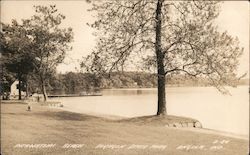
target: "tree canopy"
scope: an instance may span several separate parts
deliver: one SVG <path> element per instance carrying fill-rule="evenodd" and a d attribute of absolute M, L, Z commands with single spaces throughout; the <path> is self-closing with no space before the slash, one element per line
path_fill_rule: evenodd
<path fill-rule="evenodd" d="M 53 5 L 48 6 L 34 6 L 36 14 L 31 17 L 31 19 L 25 20 L 24 24 L 30 34 L 31 41 L 32 47 L 32 51 L 35 55 L 36 63 L 35 67 L 35 71 L 38 75 L 45 101 L 47 99 L 46 90 L 45 86 L 49 79 L 50 75 L 54 73 L 57 65 L 63 61 L 65 57 L 66 51 L 71 50 L 71 46 L 69 44 L 73 38 L 73 33 L 72 28 L 60 28 L 59 26 L 65 18 L 65 16 L 57 12 L 56 6 Z"/>
<path fill-rule="evenodd" d="M 145 70 L 157 70 L 158 76 L 158 104 L 165 105 L 165 76 L 169 74 L 184 74 L 196 77 L 207 77 L 210 83 L 223 93 L 228 93 L 224 86 L 227 85 L 235 87 L 238 81 L 237 74 L 237 67 L 239 63 L 239 56 L 242 55 L 243 49 L 239 47 L 239 43 L 238 39 L 231 36 L 226 32 L 219 32 L 214 20 L 218 17 L 220 10 L 220 6 L 218 1 L 182 1 L 152 0 L 135 0 L 131 1 L 123 0 L 109 0 L 105 1 L 94 1 L 92 11 L 96 12 L 96 21 L 89 25 L 96 29 L 96 35 L 98 39 L 95 50 L 88 56 L 84 59 L 83 63 L 88 65 L 81 65 L 88 71 L 103 73 L 118 70 L 123 70 L 125 66 L 129 66 L 132 61 L 138 61 Z M 164 109 L 161 113 L 165 113 Z"/>
<path fill-rule="evenodd" d="M 65 18 L 65 16 L 59 13 L 54 4 L 49 6 L 34 6 L 35 11 L 36 13 L 29 19 L 23 19 L 20 25 L 16 20 L 13 20 L 11 25 L 2 23 L 1 39 L 3 42 L 2 46 L 6 49 L 3 53 L 4 59 L 8 72 L 15 72 L 17 75 L 20 81 L 24 74 L 26 76 L 32 72 L 39 81 L 45 100 L 47 99 L 46 90 L 46 86 L 51 75 L 55 73 L 56 66 L 64 60 L 66 51 L 71 50 L 71 46 L 68 44 L 72 41 L 73 35 L 72 28 L 61 28 L 60 25 Z"/>
<path fill-rule="evenodd" d="M 12 74 L 13 79 L 12 77 L 11 82 L 9 79 L 9 85 L 16 79 L 20 80 L 19 81 L 19 99 L 21 99 L 21 90 L 24 90 L 25 85 L 28 77 L 31 72 L 33 71 L 34 67 L 34 58 L 32 54 L 31 55 L 30 44 L 30 40 L 27 36 L 26 37 L 27 33 L 26 29 L 15 20 L 14 21 L 13 19 L 11 24 L 1 24 L 2 28 L 1 35 L 1 46 L 2 52 L 1 50 L 2 56 L 1 60 L 2 62 L 2 66 L 4 69 L 4 75 L 8 75 Z M 9 78 L 4 78 L 7 79 Z"/>

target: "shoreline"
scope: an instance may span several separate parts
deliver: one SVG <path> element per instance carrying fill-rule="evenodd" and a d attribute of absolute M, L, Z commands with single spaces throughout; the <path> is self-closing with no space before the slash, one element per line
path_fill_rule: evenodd
<path fill-rule="evenodd" d="M 212 133 L 204 133 L 185 130 L 182 128 L 177 128 L 167 127 L 160 125 L 161 122 L 170 121 L 167 118 L 151 117 L 150 116 L 137 119 L 123 120 L 113 120 L 97 116 L 93 116 L 89 115 L 66 111 L 62 109 L 58 109 L 34 104 L 31 111 L 27 111 L 27 104 L 17 104 L 13 103 L 9 104 L 1 104 L 2 145 L 2 153 L 7 155 L 10 154 L 18 154 L 22 155 L 37 154 L 42 152 L 46 154 L 80 154 L 124 155 L 137 155 L 138 151 L 142 154 L 157 154 L 159 155 L 172 154 L 178 155 L 187 154 L 219 155 L 223 154 L 227 155 L 244 154 L 248 151 L 249 140 L 240 139 Z M 148 149 L 119 149 L 95 148 L 102 144 L 106 147 L 110 146 L 123 145 L 129 146 L 140 145 L 148 146 Z M 19 144 L 28 144 L 32 145 L 45 144 L 56 144 L 56 147 L 49 149 L 15 148 Z M 65 144 L 85 144 L 83 149 L 62 148 Z M 225 141 L 229 144 L 217 144 L 219 146 L 224 145 L 215 152 L 213 148 L 217 146 L 214 143 L 218 141 L 224 142 Z M 158 145 L 166 145 L 166 149 L 161 150 L 149 148 Z M 197 146 L 204 146 L 204 150 L 197 149 Z M 193 149 L 189 149 L 192 144 Z M 154 120 L 152 119 L 158 119 L 158 122 Z"/>
<path fill-rule="evenodd" d="M 120 116 L 109 114 L 104 114 L 92 112 L 85 112 L 83 113 L 68 109 L 63 107 L 57 106 L 55 105 L 57 104 L 61 104 L 60 102 L 50 101 L 46 102 L 46 104 L 43 103 L 45 102 L 32 102 L 25 100 L 20 100 L 22 101 L 16 100 L 14 103 L 13 100 L 9 100 L 11 101 L 3 102 L 1 100 L 1 104 L 28 104 L 37 106 L 41 106 L 46 107 L 50 109 L 55 109 L 67 112 L 69 112 L 81 115 L 87 115 L 95 117 L 98 117 L 102 119 L 106 119 L 112 121 L 120 121 L 133 120 L 148 117 L 153 117 L 157 115 L 155 115 L 132 117 L 128 117 Z M 247 135 L 236 133 L 207 128 L 199 127 L 181 127 L 181 125 L 180 125 L 177 127 L 169 126 L 165 125 L 165 124 L 169 122 L 164 122 L 163 126 L 170 128 L 184 130 L 201 133 L 212 134 L 214 134 L 224 136 L 241 139 L 250 141 L 249 140 L 249 135 Z M 166 115 L 166 117 L 174 117 L 178 118 L 183 119 L 178 122 L 172 122 L 172 124 L 176 123 L 185 122 L 199 122 L 200 124 L 199 120 L 192 118 L 180 116 L 170 115 Z M 55 104 L 54 105 L 54 106 L 51 105 Z"/>
<path fill-rule="evenodd" d="M 206 128 L 202 127 L 201 128 L 193 127 L 169 127 L 167 128 L 171 128 L 179 130 L 184 130 L 201 133 L 210 134 L 214 134 L 228 137 L 241 139 L 245 140 L 249 140 L 249 135 L 247 135 L 235 133 L 224 131 L 213 129 Z M 62 107 L 55 107 L 57 110 L 57 108 L 62 110 L 65 111 L 71 112 L 79 114 L 85 114 L 89 115 L 106 119 L 117 121 L 121 121 L 133 119 L 139 118 L 145 116 L 133 117 L 126 117 L 114 115 L 98 114 L 99 113 L 89 112 L 83 113 L 72 111 L 74 110 L 69 110 Z M 168 115 L 171 116 L 183 118 L 185 118 L 186 117 L 172 115 Z M 194 119 L 195 120 L 199 122 L 198 120 Z M 189 118 L 192 119 L 194 118 Z M 175 122 L 178 123 L 180 122 Z M 52 108 L 54 108 L 53 106 Z M 154 116 L 153 114 L 152 116 Z M 146 115 L 145 117 L 147 117 Z"/>
<path fill-rule="evenodd" d="M 126 90 L 134 90 L 139 89 L 143 90 L 146 89 L 144 90 L 152 89 L 156 89 L 157 91 L 157 87 L 124 87 L 118 88 L 120 87 L 116 88 L 118 87 L 114 87 L 110 88 L 100 88 L 103 90 L 121 90 L 119 89 Z M 201 85 L 166 85 L 165 88 L 181 88 L 179 87 L 188 88 L 197 88 L 195 87 L 200 88 L 216 88 L 212 86 L 207 85 L 209 86 Z M 236 86 L 235 88 L 240 87 L 247 87 L 250 85 L 248 84 L 240 84 Z M 234 87 L 233 87 L 226 85 L 225 86 L 225 87 L 234 88 Z"/>
<path fill-rule="evenodd" d="M 242 134 L 225 131 L 213 129 L 201 127 L 202 128 L 198 128 L 192 127 L 194 128 L 188 127 L 168 127 L 171 128 L 178 129 L 187 130 L 195 132 L 205 133 L 210 134 L 214 134 L 226 136 L 234 138 L 244 139 L 245 140 L 249 140 L 249 135 Z M 125 120 L 134 119 L 142 117 L 147 117 L 152 115 L 141 116 L 135 117 L 127 117 L 115 115 L 107 114 L 103 114 L 92 112 L 85 112 L 83 113 L 68 109 L 67 109 L 63 107 L 49 107 L 52 108 L 58 109 L 75 113 L 80 114 L 85 114 L 97 117 L 99 117 L 112 120 L 119 121 Z M 193 118 L 186 117 L 173 115 L 166 115 L 168 116 L 172 116 L 176 117 L 192 119 L 195 121 L 199 122 L 200 121 Z M 153 115 L 151 116 L 156 116 L 154 115 Z M 178 121 L 177 123 L 179 123 Z"/>

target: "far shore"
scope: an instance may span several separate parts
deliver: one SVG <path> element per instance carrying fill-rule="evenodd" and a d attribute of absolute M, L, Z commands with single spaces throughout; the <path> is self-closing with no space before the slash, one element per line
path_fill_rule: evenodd
<path fill-rule="evenodd" d="M 15 103 L 11 102 L 5 102 L 5 104 L 1 104 L 1 133 L 2 139 L 1 148 L 4 155 L 20 154 L 21 155 L 38 154 L 42 152 L 44 154 L 68 154 L 121 155 L 153 154 L 162 155 L 168 154 L 181 155 L 185 154 L 210 155 L 224 155 L 247 154 L 248 149 L 249 139 L 233 136 L 229 134 L 206 130 L 207 129 L 182 128 L 166 127 L 167 123 L 178 121 L 198 121 L 194 119 L 174 116 L 168 116 L 160 117 L 150 116 L 127 119 L 112 119 L 91 115 L 75 113 L 45 106 L 41 106 L 33 103 L 31 111 L 27 111 L 27 105 L 22 102 Z M 49 148 L 27 148 L 32 144 L 37 144 L 56 144 Z M 72 148 L 72 144 L 83 144 L 78 148 Z M 24 147 L 20 144 L 29 144 Z M 69 146 L 65 148 L 65 144 Z"/>
<path fill-rule="evenodd" d="M 139 89 L 157 89 L 157 87 L 112 87 L 110 88 L 102 88 L 103 90 L 108 89 L 106 90 L 112 89 L 114 90 L 119 89 L 117 90 L 121 89 L 125 89 L 126 91 L 126 89 L 130 90 Z M 175 84 L 177 85 L 167 85 L 164 87 L 169 88 L 167 87 L 171 88 L 178 87 L 176 88 L 183 87 L 212 87 L 214 86 L 206 85 L 179 85 Z M 249 83 L 245 83 L 247 84 L 240 84 L 236 86 L 238 87 L 245 86 L 249 86 Z M 227 87 L 226 85 L 225 87 Z M 229 85 L 228 87 L 230 87 Z"/>
<path fill-rule="evenodd" d="M 112 87 L 108 88 L 101 88 L 101 90 L 138 90 L 136 89 L 145 90 L 149 90 L 153 89 L 157 90 L 157 87 Z M 212 88 L 216 89 L 215 87 L 211 86 L 207 85 L 209 86 L 203 85 L 166 85 L 166 88 L 190 88 L 188 87 L 193 88 L 193 87 L 196 88 L 194 87 L 201 88 Z M 248 82 L 247 84 L 241 84 L 237 85 L 236 89 L 238 87 L 245 87 L 249 86 Z M 71 94 L 64 93 L 62 94 L 55 94 L 58 95 L 75 95 L 77 94 L 77 95 L 80 93 Z M 227 87 L 231 87 L 229 86 L 224 86 Z M 51 95 L 53 94 L 54 96 L 53 92 Z"/>

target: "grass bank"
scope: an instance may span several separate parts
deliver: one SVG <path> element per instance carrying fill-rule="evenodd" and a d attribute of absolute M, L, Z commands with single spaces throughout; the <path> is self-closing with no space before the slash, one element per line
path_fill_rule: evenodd
<path fill-rule="evenodd" d="M 187 118 L 182 118 L 173 116 L 160 118 L 156 117 L 145 117 L 122 120 L 114 120 L 93 116 L 69 112 L 58 109 L 50 108 L 46 106 L 32 105 L 32 111 L 26 111 L 28 105 L 22 104 L 1 104 L 1 146 L 3 155 L 37 155 L 44 154 L 59 155 L 63 154 L 74 155 L 72 154 L 81 155 L 152 155 L 150 154 L 164 155 L 168 154 L 173 155 L 193 154 L 202 155 L 246 155 L 248 150 L 248 140 L 233 138 L 216 134 L 197 132 L 190 130 L 182 130 L 174 128 L 165 127 L 162 123 L 167 123 L 176 119 L 190 120 Z M 53 147 L 44 147 L 38 144 L 53 144 Z"/>

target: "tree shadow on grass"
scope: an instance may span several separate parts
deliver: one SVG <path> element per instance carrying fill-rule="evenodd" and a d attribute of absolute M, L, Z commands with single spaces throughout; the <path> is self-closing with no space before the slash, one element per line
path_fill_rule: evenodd
<path fill-rule="evenodd" d="M 49 117 L 56 120 L 62 120 L 79 121 L 85 121 L 96 120 L 100 120 L 104 121 L 104 119 L 99 117 L 83 114 L 76 113 L 65 111 L 58 111 L 54 112 L 48 111 L 44 111 L 46 112 L 39 112 L 35 114 L 40 117 L 42 116 L 47 117 Z"/>

